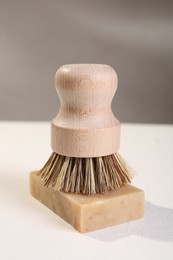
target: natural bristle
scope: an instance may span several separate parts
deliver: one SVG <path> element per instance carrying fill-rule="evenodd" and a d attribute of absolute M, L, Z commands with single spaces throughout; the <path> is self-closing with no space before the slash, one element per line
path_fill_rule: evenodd
<path fill-rule="evenodd" d="M 104 193 L 107 191 L 114 190 L 121 187 L 123 184 L 131 182 L 133 175 L 132 171 L 127 165 L 125 161 L 118 153 L 106 156 L 101 157 L 89 158 L 80 158 L 68 157 L 56 154 L 57 153 L 53 152 L 49 159 L 42 169 L 36 173 L 44 180 L 45 186 L 49 187 L 53 187 L 55 190 L 67 192 L 89 194 Z"/>

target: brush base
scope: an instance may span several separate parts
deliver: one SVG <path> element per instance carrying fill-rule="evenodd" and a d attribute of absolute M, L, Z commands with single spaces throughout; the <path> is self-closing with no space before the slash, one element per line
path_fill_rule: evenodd
<path fill-rule="evenodd" d="M 37 172 L 30 172 L 30 189 L 31 195 L 54 212 L 63 219 L 70 224 L 77 230 L 82 233 L 92 231 L 110 226 L 119 224 L 133 220 L 143 217 L 144 213 L 144 192 L 141 190 L 129 184 L 126 184 L 118 190 L 105 193 L 104 195 L 100 194 L 92 195 L 86 195 L 66 193 L 58 191 L 56 191 L 52 188 L 45 187 L 43 181 L 40 177 L 35 174 Z"/>

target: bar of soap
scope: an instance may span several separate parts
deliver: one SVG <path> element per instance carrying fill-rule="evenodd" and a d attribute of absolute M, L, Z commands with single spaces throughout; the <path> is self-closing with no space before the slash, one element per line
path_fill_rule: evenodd
<path fill-rule="evenodd" d="M 80 232 L 83 233 L 103 228 L 110 226 L 119 224 L 133 220 L 143 217 L 144 213 L 144 192 L 141 190 L 129 184 L 126 184 L 122 187 L 115 191 L 111 191 L 104 194 L 90 195 L 86 195 L 66 193 L 57 191 L 50 187 L 49 188 L 45 187 L 43 182 L 41 178 L 35 174 L 37 172 L 30 172 L 30 191 L 32 196 L 34 197 L 50 209 Z"/>

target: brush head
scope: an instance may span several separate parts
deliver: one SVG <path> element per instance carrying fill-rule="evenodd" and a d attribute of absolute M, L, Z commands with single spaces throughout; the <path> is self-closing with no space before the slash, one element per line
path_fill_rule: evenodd
<path fill-rule="evenodd" d="M 68 157 L 52 153 L 52 154 L 47 162 L 41 170 L 37 172 L 37 175 L 41 177 L 44 181 L 44 185 L 48 187 L 53 187 L 55 190 L 60 191 L 75 193 L 90 194 L 103 193 L 120 188 L 123 184 L 131 182 L 133 174 L 131 170 L 125 161 L 118 153 L 107 156 L 102 157 L 90 158 L 80 158 Z"/>
<path fill-rule="evenodd" d="M 54 152 L 64 156 L 84 158 L 104 156 L 115 153 L 119 149 L 120 139 L 120 123 L 114 116 L 111 109 L 111 103 L 117 87 L 117 75 L 111 66 L 99 64 L 73 64 L 69 65 L 65 65 L 59 68 L 55 76 L 55 84 L 58 95 L 60 99 L 61 107 L 56 117 L 51 121 L 51 145 Z"/>

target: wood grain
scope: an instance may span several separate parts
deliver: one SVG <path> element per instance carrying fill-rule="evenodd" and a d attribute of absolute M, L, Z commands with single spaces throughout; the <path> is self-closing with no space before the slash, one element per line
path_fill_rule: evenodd
<path fill-rule="evenodd" d="M 56 117 L 51 121 L 51 146 L 54 152 L 63 155 L 73 157 L 94 157 L 103 156 L 115 153 L 119 149 L 120 139 L 120 123 L 114 116 L 111 109 L 111 103 L 117 87 L 117 76 L 115 71 L 109 65 L 93 64 L 73 64 L 69 65 L 65 65 L 59 68 L 55 76 L 55 84 L 58 95 L 60 99 L 61 107 Z"/>

